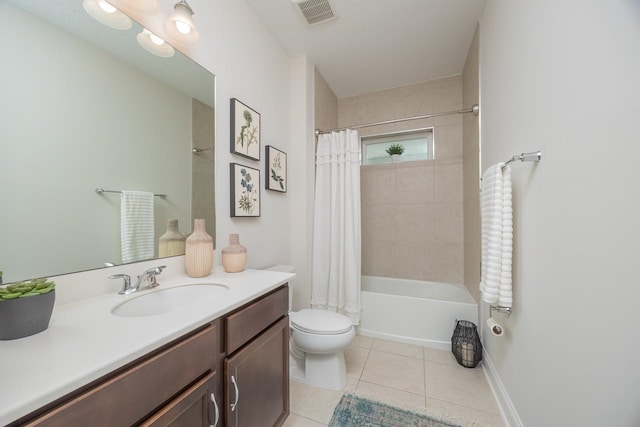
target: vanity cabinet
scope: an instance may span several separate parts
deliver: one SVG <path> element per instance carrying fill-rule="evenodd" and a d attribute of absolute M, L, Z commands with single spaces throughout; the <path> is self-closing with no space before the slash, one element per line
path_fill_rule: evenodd
<path fill-rule="evenodd" d="M 9 427 L 25 426 L 30 427 L 124 427 L 128 426 L 161 427 L 169 426 L 178 427 L 262 427 L 281 426 L 289 414 L 289 368 L 288 286 L 286 284 L 270 292 L 168 344 L 10 424 Z"/>
<path fill-rule="evenodd" d="M 255 302 L 225 317 L 225 331 L 227 356 L 224 362 L 225 406 L 225 418 L 227 427 L 262 427 L 281 426 L 289 414 L 289 343 L 288 308 L 288 287 L 285 286 Z"/>
<path fill-rule="evenodd" d="M 168 425 L 159 420 L 173 419 L 178 421 L 174 426 L 213 426 L 216 402 L 222 402 L 216 382 L 216 370 L 218 363 L 218 353 L 213 350 L 218 348 L 220 329 L 216 324 L 211 324 L 162 348 L 153 354 L 135 362 L 119 372 L 103 379 L 76 394 L 33 420 L 16 424 L 31 427 L 116 426 L 138 425 L 144 420 L 150 418 L 144 425 L 155 426 Z"/>

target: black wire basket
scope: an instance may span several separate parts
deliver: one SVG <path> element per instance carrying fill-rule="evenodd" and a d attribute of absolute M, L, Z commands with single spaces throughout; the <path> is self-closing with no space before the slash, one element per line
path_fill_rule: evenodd
<path fill-rule="evenodd" d="M 482 345 L 478 334 L 477 327 L 474 323 L 463 320 L 457 320 L 451 341 L 452 345 L 452 351 L 457 361 L 462 367 L 473 368 L 482 360 Z"/>

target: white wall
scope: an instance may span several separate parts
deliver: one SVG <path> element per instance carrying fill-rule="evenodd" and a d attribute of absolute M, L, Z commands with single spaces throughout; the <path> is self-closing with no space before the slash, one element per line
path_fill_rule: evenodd
<path fill-rule="evenodd" d="M 189 0 L 201 38 L 196 47 L 180 49 L 216 75 L 216 143 L 216 195 L 216 239 L 215 264 L 220 266 L 220 250 L 227 245 L 229 233 L 239 233 L 241 242 L 248 250 L 248 268 L 257 268 L 292 262 L 292 215 L 294 200 L 300 198 L 308 200 L 309 194 L 302 194 L 292 182 L 300 178 L 289 172 L 289 190 L 286 194 L 264 190 L 264 145 L 272 145 L 288 154 L 289 167 L 299 171 L 305 169 L 308 161 L 305 153 L 292 147 L 291 139 L 293 135 L 312 134 L 312 127 L 303 133 L 302 128 L 309 126 L 308 122 L 297 127 L 290 124 L 292 113 L 291 104 L 307 105 L 307 91 L 292 90 L 292 77 L 307 74 L 308 84 L 313 84 L 306 66 L 300 66 L 300 60 L 291 60 L 243 0 Z M 262 140 L 261 158 L 258 163 L 229 154 L 230 138 L 230 112 L 229 101 L 234 96 L 261 113 Z M 262 200 L 261 217 L 232 219 L 229 215 L 229 165 L 233 161 L 262 170 L 261 192 Z M 60 298 L 61 303 L 96 294 L 107 290 L 115 292 L 120 284 L 108 279 L 106 274 L 99 271 L 55 277 L 56 283 L 69 294 Z M 140 22 L 161 37 L 165 36 L 163 25 L 172 8 L 168 2 L 153 16 L 133 16 Z M 109 274 L 121 273 L 135 275 L 157 263 L 157 261 L 115 267 L 109 270 Z M 184 272 L 184 265 L 179 257 L 163 260 L 168 266 L 164 273 L 167 277 Z M 94 283 L 91 288 L 76 285 L 87 281 Z M 303 212 L 308 208 L 299 206 Z"/>
<path fill-rule="evenodd" d="M 291 144 L 290 153 L 295 162 L 289 161 L 289 185 L 288 189 L 290 198 L 291 262 L 296 268 L 296 277 L 293 287 L 293 309 L 297 310 L 310 307 L 311 294 L 312 246 L 314 202 L 315 161 L 314 110 L 315 99 L 314 74 L 314 67 L 306 57 L 298 57 L 292 60 L 292 69 L 290 86 L 291 118 Z"/>
<path fill-rule="evenodd" d="M 488 1 L 480 23 L 480 44 L 482 169 L 524 151 L 542 150 L 543 158 L 540 164 L 517 164 L 513 166 L 515 247 L 513 315 L 504 321 L 507 333 L 500 339 L 484 333 L 486 353 L 513 405 L 512 424 L 527 426 L 640 426 L 639 384 L 640 336 L 635 314 L 640 298 L 638 239 L 640 235 L 640 126 L 640 6 L 631 0 L 591 1 Z"/>
<path fill-rule="evenodd" d="M 259 268 L 279 263 L 290 263 L 290 239 L 291 231 L 289 207 L 296 195 L 290 184 L 288 194 L 264 190 L 264 145 L 272 145 L 288 154 L 288 165 L 302 161 L 291 152 L 290 133 L 290 81 L 292 62 L 245 1 L 231 0 L 190 0 L 189 4 L 195 12 L 194 20 L 200 32 L 201 40 L 195 48 L 181 50 L 216 75 L 216 262 L 219 266 L 219 251 L 228 244 L 228 234 L 240 233 L 240 242 L 248 249 L 248 267 Z M 261 114 L 261 157 L 259 162 L 230 154 L 230 98 L 237 98 Z M 261 170 L 261 218 L 230 218 L 229 165 L 232 161 Z M 143 22 L 160 35 L 164 35 L 163 23 L 172 6 L 167 3 L 160 6 L 166 10 Z M 296 179 L 295 175 L 289 174 L 289 183 Z"/>

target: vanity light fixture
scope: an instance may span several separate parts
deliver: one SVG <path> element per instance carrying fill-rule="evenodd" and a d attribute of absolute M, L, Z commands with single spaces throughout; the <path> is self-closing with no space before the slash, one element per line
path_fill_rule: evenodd
<path fill-rule="evenodd" d="M 174 48 L 168 44 L 162 39 L 151 32 L 148 29 L 144 28 L 143 31 L 137 34 L 136 38 L 141 47 L 142 47 L 149 52 L 157 56 L 166 58 L 170 57 L 174 55 Z"/>
<path fill-rule="evenodd" d="M 194 12 L 185 0 L 182 0 L 174 5 L 174 10 L 166 23 L 165 28 L 168 34 L 172 36 L 176 41 L 189 46 L 195 45 L 199 39 L 199 35 L 192 18 Z"/>
<path fill-rule="evenodd" d="M 132 23 L 131 19 L 111 4 L 104 0 L 83 0 L 83 7 L 90 16 L 99 22 L 112 28 L 120 30 L 127 30 L 132 27 Z"/>

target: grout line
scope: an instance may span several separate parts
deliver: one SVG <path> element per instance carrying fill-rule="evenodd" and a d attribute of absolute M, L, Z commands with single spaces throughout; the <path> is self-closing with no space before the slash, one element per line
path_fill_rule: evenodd
<path fill-rule="evenodd" d="M 372 343 L 371 350 L 373 350 L 384 353 L 399 356 L 412 358 L 416 359 L 425 360 L 424 351 L 422 347 L 414 344 L 400 343 L 396 343 L 392 341 L 378 338 L 374 338 Z M 391 343 L 398 344 L 415 347 L 416 348 L 420 348 L 420 352 L 421 356 L 417 357 L 409 355 L 397 353 L 392 352 L 374 348 L 376 340 L 377 341 Z"/>
<path fill-rule="evenodd" d="M 356 387 L 356 391 L 357 390 L 357 386 L 359 386 L 359 382 L 361 381 L 363 375 L 369 361 L 373 345 L 373 340 L 372 343 L 371 348 L 367 349 L 367 353 L 366 357 L 365 362 L 359 376 L 358 377 L 358 383 Z"/>
<path fill-rule="evenodd" d="M 400 354 L 387 351 L 378 349 L 373 349 L 371 350 L 380 353 L 382 353 L 393 356 L 408 358 L 425 361 L 424 357 L 417 357 L 409 355 L 404 354 Z"/>
<path fill-rule="evenodd" d="M 366 381 L 359 381 L 359 383 L 361 383 L 370 384 L 375 386 L 384 388 L 400 392 L 410 394 L 415 396 L 424 397 L 426 398 L 426 396 L 423 396 L 417 393 L 393 387 L 387 385 L 383 385 L 372 382 Z"/>
<path fill-rule="evenodd" d="M 424 404 L 426 409 L 427 407 L 427 399 L 428 393 L 427 386 L 428 388 L 427 380 L 428 376 L 427 375 L 427 367 L 428 361 L 426 359 L 423 361 L 424 369 L 424 383 L 425 395 L 425 399 Z M 424 352 L 423 350 L 423 354 L 424 356 Z"/>
<path fill-rule="evenodd" d="M 298 417 L 302 419 L 307 420 L 304 425 L 307 425 L 309 421 L 310 422 L 314 423 L 314 427 L 316 425 L 326 427 L 328 426 L 328 424 L 315 420 L 311 418 L 305 417 L 298 414 L 296 414 L 297 416 Z"/>

